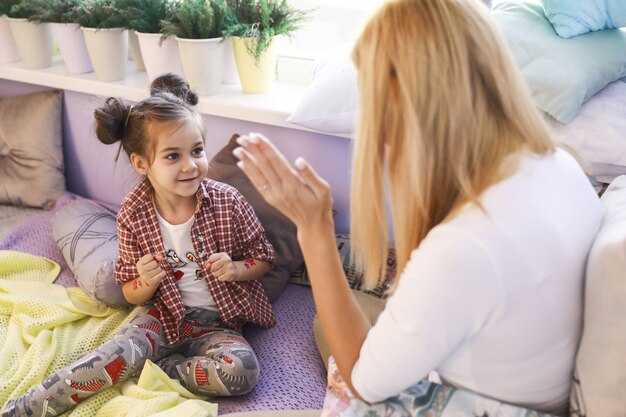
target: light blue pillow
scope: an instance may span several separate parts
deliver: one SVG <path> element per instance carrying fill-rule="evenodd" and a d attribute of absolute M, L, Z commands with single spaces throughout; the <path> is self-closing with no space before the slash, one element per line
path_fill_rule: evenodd
<path fill-rule="evenodd" d="M 562 123 L 567 124 L 577 113 L 583 103 L 608 84 L 626 75 L 626 30 L 606 30 L 588 33 L 571 39 L 566 39 L 559 37 L 545 15 L 541 4 L 523 0 L 502 2 L 493 6 L 492 15 L 502 32 L 512 54 L 525 79 L 536 106 Z"/>
<path fill-rule="evenodd" d="M 559 36 L 569 38 L 592 31 L 596 31 L 606 29 L 614 29 L 622 27 L 626 27 L 626 0 L 543 0 L 545 14 L 554 27 Z"/>

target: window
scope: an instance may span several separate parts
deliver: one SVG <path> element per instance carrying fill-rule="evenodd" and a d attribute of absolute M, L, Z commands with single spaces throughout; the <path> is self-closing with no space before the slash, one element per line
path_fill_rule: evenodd
<path fill-rule="evenodd" d="M 309 80 L 315 59 L 322 59 L 337 46 L 352 41 L 356 38 L 363 23 L 367 17 L 383 0 L 290 0 L 290 4 L 294 7 L 301 10 L 310 10 L 310 19 L 289 39 L 280 39 L 278 45 L 279 49 L 278 78 L 283 81 L 306 84 Z"/>

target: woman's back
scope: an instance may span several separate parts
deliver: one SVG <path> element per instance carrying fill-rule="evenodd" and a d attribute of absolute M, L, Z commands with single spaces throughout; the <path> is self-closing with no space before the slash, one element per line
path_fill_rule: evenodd
<path fill-rule="evenodd" d="M 413 253 L 397 290 L 365 342 L 353 374 L 353 384 L 366 400 L 380 400 L 415 383 L 432 369 L 436 369 L 444 381 L 507 402 L 552 412 L 562 412 L 567 403 L 575 354 L 582 325 L 582 288 L 586 257 L 602 218 L 600 202 L 574 159 L 563 150 L 542 156 L 525 154 L 515 174 L 487 189 L 480 199 L 484 211 L 476 206 L 465 206 L 456 217 L 432 230 Z M 374 352 L 396 352 L 384 358 Z"/>

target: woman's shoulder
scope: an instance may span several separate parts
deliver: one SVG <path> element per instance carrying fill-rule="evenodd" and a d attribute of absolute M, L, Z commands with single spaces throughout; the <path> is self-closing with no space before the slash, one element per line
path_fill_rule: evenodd
<path fill-rule="evenodd" d="M 526 152 L 521 155 L 515 173 L 488 188 L 481 197 L 480 201 L 486 209 L 501 211 L 515 211 L 527 206 L 537 207 L 546 209 L 557 206 L 570 204 L 576 201 L 587 201 L 592 206 L 597 197 L 590 182 L 581 166 L 571 154 L 562 148 L 556 148 L 553 152 L 538 154 Z"/>

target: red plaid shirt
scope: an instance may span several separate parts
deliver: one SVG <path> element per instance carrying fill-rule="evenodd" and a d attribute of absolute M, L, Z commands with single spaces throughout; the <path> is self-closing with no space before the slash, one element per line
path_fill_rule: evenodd
<path fill-rule="evenodd" d="M 224 323 L 240 332 L 242 324 L 249 322 L 265 327 L 273 326 L 276 322 L 270 303 L 259 281 L 223 282 L 216 279 L 208 269 L 203 268 L 203 264 L 212 253 L 225 252 L 234 260 L 252 258 L 270 262 L 273 266 L 275 258 L 273 247 L 266 239 L 263 228 L 250 205 L 236 189 L 228 185 L 205 179 L 198 190 L 194 223 L 191 230 L 193 247 L 198 257 L 198 262 Z M 115 271 L 115 277 L 118 284 L 130 281 L 138 277 L 136 265 L 139 259 L 146 254 L 165 254 L 164 244 L 160 233 L 153 201 L 153 190 L 147 178 L 125 198 L 117 218 L 117 228 L 119 240 L 119 256 Z M 181 325 L 185 310 L 182 299 L 175 281 L 172 266 L 165 260 L 160 263 L 166 275 L 150 302 L 159 310 L 167 341 L 171 344 L 181 341 Z"/>

